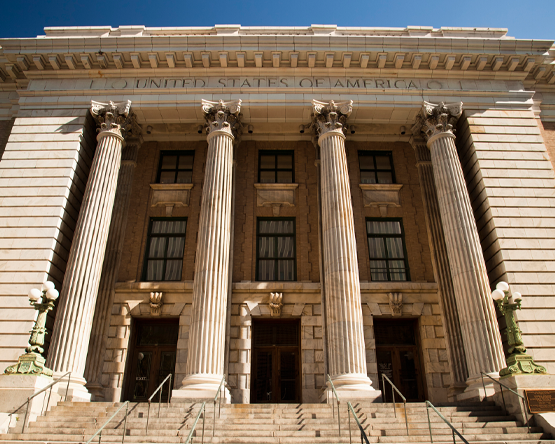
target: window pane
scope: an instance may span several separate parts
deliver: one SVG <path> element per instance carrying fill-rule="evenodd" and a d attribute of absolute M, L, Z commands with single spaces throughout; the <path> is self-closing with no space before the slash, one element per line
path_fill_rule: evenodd
<path fill-rule="evenodd" d="M 376 183 L 376 179 L 375 172 L 367 172 L 361 171 L 361 183 L 366 184 L 372 184 Z"/>
<path fill-rule="evenodd" d="M 177 175 L 177 179 L 176 183 L 192 183 L 192 171 L 179 171 Z"/>
<path fill-rule="evenodd" d="M 148 258 L 163 258 L 165 254 L 166 246 L 166 237 L 153 237 L 151 239 L 149 253 Z"/>
<path fill-rule="evenodd" d="M 176 169 L 177 163 L 177 156 L 168 156 L 164 155 L 162 158 L 162 169 Z"/>
<path fill-rule="evenodd" d="M 278 237 L 277 240 L 277 257 L 284 258 L 294 258 L 294 247 L 293 238 L 289 237 Z"/>
<path fill-rule="evenodd" d="M 261 258 L 274 257 L 274 256 L 275 246 L 274 248 L 276 238 L 272 237 L 260 237 L 259 240 L 259 257 Z"/>
<path fill-rule="evenodd" d="M 293 165 L 292 160 L 293 155 L 278 155 L 277 158 L 277 168 L 282 169 L 292 169 Z"/>
<path fill-rule="evenodd" d="M 272 281 L 276 280 L 275 277 L 275 260 L 259 260 L 259 275 L 258 279 L 264 281 Z"/>
<path fill-rule="evenodd" d="M 369 252 L 371 258 L 385 258 L 386 256 L 384 241 L 382 238 L 368 238 L 368 242 Z"/>
<path fill-rule="evenodd" d="M 168 243 L 167 256 L 165 257 L 172 258 L 183 258 L 184 251 L 185 237 L 180 237 L 178 238 L 168 238 Z"/>
<path fill-rule="evenodd" d="M 371 273 L 371 279 L 374 281 L 388 281 L 387 270 L 387 261 L 370 261 Z"/>
<path fill-rule="evenodd" d="M 292 183 L 292 178 L 293 176 L 292 171 L 278 171 L 277 174 L 277 183 Z"/>
<path fill-rule="evenodd" d="M 360 169 L 374 169 L 374 161 L 373 156 L 364 155 L 360 155 L 359 158 Z"/>
<path fill-rule="evenodd" d="M 386 241 L 388 253 L 388 257 L 393 258 L 403 258 L 404 256 L 403 247 L 401 238 L 386 238 Z"/>
<path fill-rule="evenodd" d="M 273 155 L 261 155 L 260 160 L 260 168 L 262 169 L 266 169 L 275 168 L 275 156 Z"/>
<path fill-rule="evenodd" d="M 260 183 L 275 183 L 275 171 L 261 171 L 260 174 Z"/>
<path fill-rule="evenodd" d="M 391 169 L 390 159 L 389 156 L 376 156 L 375 160 L 376 162 L 376 168 L 379 169 L 384 169 L 388 170 Z"/>
<path fill-rule="evenodd" d="M 162 171 L 160 175 L 160 183 L 164 184 L 165 183 L 174 183 L 175 181 L 175 172 L 173 171 Z"/>
<path fill-rule="evenodd" d="M 184 234 L 186 229 L 186 223 L 185 219 L 180 221 L 164 221 L 168 223 L 168 228 L 167 232 L 169 233 Z"/>
<path fill-rule="evenodd" d="M 166 264 L 166 271 L 164 280 L 169 281 L 181 280 L 182 260 L 168 260 Z"/>
<path fill-rule="evenodd" d="M 401 234 L 400 222 L 396 221 L 367 221 L 367 232 L 370 234 Z"/>
<path fill-rule="evenodd" d="M 162 260 L 149 260 L 147 266 L 147 278 L 146 276 L 147 281 L 157 281 L 162 280 L 162 276 L 164 261 Z"/>
<path fill-rule="evenodd" d="M 390 172 L 377 172 L 377 178 L 378 178 L 377 182 L 380 184 L 389 184 L 393 183 L 392 173 Z"/>
<path fill-rule="evenodd" d="M 181 155 L 179 158 L 179 169 L 192 169 L 193 165 L 193 156 L 191 155 Z"/>
<path fill-rule="evenodd" d="M 277 276 L 278 274 L 277 280 L 294 280 L 294 260 L 279 260 L 277 264 L 278 268 Z"/>
<path fill-rule="evenodd" d="M 278 233 L 294 234 L 294 221 L 288 220 L 290 221 L 280 221 L 280 225 Z"/>

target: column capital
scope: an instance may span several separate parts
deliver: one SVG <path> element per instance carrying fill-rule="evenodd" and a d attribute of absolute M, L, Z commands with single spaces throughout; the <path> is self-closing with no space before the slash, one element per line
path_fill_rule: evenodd
<path fill-rule="evenodd" d="M 429 148 L 431 142 L 439 137 L 454 137 L 454 131 L 453 127 L 462 113 L 462 107 L 463 103 L 459 102 L 448 104 L 443 103 L 435 104 L 427 102 L 423 102 L 421 110 L 416 119 L 416 122 L 412 129 L 413 135 L 421 134 L 426 141 Z"/>
<path fill-rule="evenodd" d="M 240 99 L 235 101 L 225 102 L 222 100 L 215 102 L 202 99 L 202 107 L 207 125 L 206 129 L 208 141 L 216 134 L 226 134 L 235 139 L 237 144 L 242 132 L 242 125 L 241 120 L 242 114 L 240 113 L 242 100 Z"/>
<path fill-rule="evenodd" d="M 332 100 L 328 102 L 323 102 L 316 100 L 312 100 L 313 109 L 311 126 L 313 131 L 314 137 L 318 139 L 318 144 L 322 137 L 333 134 L 337 134 L 345 137 L 347 130 L 346 122 L 352 111 L 353 100 L 340 102 L 336 102 Z"/>
<path fill-rule="evenodd" d="M 100 141 L 100 139 L 108 135 L 113 135 L 123 140 L 132 136 L 139 137 L 141 132 L 140 127 L 137 122 L 135 114 L 131 110 L 131 100 L 125 102 L 115 103 L 111 101 L 106 103 L 91 101 L 91 107 L 90 111 L 98 127 L 98 133 L 97 140 Z"/>

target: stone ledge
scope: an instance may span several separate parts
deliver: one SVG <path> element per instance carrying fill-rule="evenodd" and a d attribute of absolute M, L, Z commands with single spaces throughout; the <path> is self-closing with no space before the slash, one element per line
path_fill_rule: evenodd
<path fill-rule="evenodd" d="M 132 281 L 130 282 L 120 282 L 116 283 L 115 288 L 116 292 L 136 292 L 165 291 L 181 291 L 192 292 L 193 288 L 193 281 L 165 282 L 140 282 Z"/>
<path fill-rule="evenodd" d="M 401 292 L 425 292 L 438 293 L 438 284 L 434 282 L 361 282 L 360 286 L 363 293 Z"/>
<path fill-rule="evenodd" d="M 151 207 L 162 206 L 166 206 L 166 216 L 171 217 L 174 207 L 185 207 L 189 205 L 190 195 L 191 190 L 193 187 L 193 183 L 185 183 L 181 184 L 149 184 L 152 190 L 151 199 Z"/>
<path fill-rule="evenodd" d="M 281 205 L 282 206 L 295 207 L 295 190 L 298 188 L 299 184 L 295 183 L 255 183 L 254 186 L 256 190 L 257 198 L 257 206 L 261 207 L 265 206 L 269 206 L 273 208 L 274 216 L 278 216 Z"/>
<path fill-rule="evenodd" d="M 247 282 L 243 282 L 233 283 L 233 290 L 236 292 L 258 292 L 262 291 L 267 292 L 274 291 L 300 291 L 320 293 L 321 290 L 320 283 L 304 282 L 281 282 L 277 281 L 267 282 L 254 282 L 251 281 Z"/>
<path fill-rule="evenodd" d="M 400 191 L 403 185 L 401 184 L 358 184 L 362 191 L 363 197 L 364 207 L 378 207 L 383 218 L 387 216 L 387 207 L 400 207 Z"/>

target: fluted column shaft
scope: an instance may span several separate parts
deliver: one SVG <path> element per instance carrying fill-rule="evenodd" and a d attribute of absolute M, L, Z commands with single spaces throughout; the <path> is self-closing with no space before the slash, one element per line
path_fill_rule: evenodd
<path fill-rule="evenodd" d="M 367 374 L 359 275 L 351 194 L 346 155 L 344 130 L 347 116 L 351 111 L 352 102 L 324 104 L 313 100 L 315 118 L 314 123 L 319 134 L 318 143 L 320 147 L 321 173 L 322 227 L 326 312 L 326 321 L 329 373 L 335 386 L 339 391 L 350 390 L 348 397 L 366 397 L 365 393 L 372 390 Z"/>
<path fill-rule="evenodd" d="M 446 105 L 436 105 L 425 102 L 417 123 L 427 141 L 427 145 L 430 150 L 439 206 L 457 305 L 469 376 L 469 380 L 475 380 L 480 377 L 480 372 L 493 373 L 498 372 L 504 365 L 504 356 L 484 259 L 476 225 L 462 169 L 454 142 L 453 125 L 462 113 L 462 103 Z"/>
<path fill-rule="evenodd" d="M 187 375 L 183 381 L 183 391 L 187 394 L 179 394 L 180 397 L 213 397 L 219 385 L 224 372 L 226 317 L 229 277 L 229 260 L 231 229 L 233 147 L 235 138 L 228 120 L 233 120 L 239 112 L 239 104 L 230 110 L 229 104 L 208 102 L 203 102 L 203 107 L 209 121 L 208 148 L 202 197 L 195 265 L 191 321 L 187 362 Z"/>
<path fill-rule="evenodd" d="M 88 382 L 87 387 L 97 397 L 103 397 L 101 378 L 108 334 L 109 322 L 115 294 L 115 285 L 122 255 L 133 178 L 140 142 L 139 138 L 129 141 L 123 150 L 111 220 L 109 232 L 99 287 L 85 371 L 85 378 Z"/>
<path fill-rule="evenodd" d="M 56 372 L 72 371 L 72 380 L 84 382 L 83 377 L 101 271 L 105 253 L 110 221 L 113 207 L 124 139 L 121 133 L 121 125 L 129 113 L 130 102 L 121 105 L 111 104 L 93 104 L 92 114 L 101 121 L 101 128 L 97 139 L 98 144 L 86 188 L 73 240 L 63 284 L 48 359 L 48 366 Z"/>
<path fill-rule="evenodd" d="M 412 141 L 413 146 L 416 152 L 418 172 L 425 212 L 428 233 L 429 237 L 435 276 L 438 283 L 440 294 L 440 305 L 448 348 L 447 349 L 452 376 L 451 389 L 454 393 L 463 389 L 468 375 L 460 324 L 447 251 L 435 185 L 430 153 L 424 141 L 419 142 Z"/>

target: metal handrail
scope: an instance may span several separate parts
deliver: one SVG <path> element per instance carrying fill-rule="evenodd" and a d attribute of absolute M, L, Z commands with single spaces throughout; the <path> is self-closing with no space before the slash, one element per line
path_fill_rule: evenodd
<path fill-rule="evenodd" d="M 392 388 L 392 400 L 394 411 L 395 417 L 397 417 L 396 414 L 395 391 L 397 392 L 402 399 L 404 404 L 405 418 L 407 436 L 409 436 L 409 432 L 407 414 L 406 403 L 406 399 L 394 384 L 386 375 L 382 373 L 382 386 L 385 393 L 385 380 L 387 380 L 390 384 Z M 383 402 L 385 403 L 385 397 L 382 397 Z"/>
<path fill-rule="evenodd" d="M 191 428 L 191 430 L 185 443 L 183 444 L 192 444 L 192 436 L 194 432 L 200 416 L 202 412 L 203 414 L 203 426 L 201 443 L 203 443 L 204 438 L 205 424 L 205 418 L 206 414 L 205 407 L 206 402 L 203 402 L 195 420 Z"/>
<path fill-rule="evenodd" d="M 221 388 L 225 381 L 225 376 L 223 376 L 218 389 L 214 398 L 214 413 L 213 434 L 213 438 L 215 435 L 216 413 L 216 403 L 219 395 L 220 395 L 219 400 L 218 418 L 220 418 L 221 414 Z"/>
<path fill-rule="evenodd" d="M 9 414 L 8 429 L 10 428 L 11 424 L 12 416 L 18 411 L 26 405 L 28 405 L 32 399 L 49 389 L 50 389 L 46 406 L 46 410 L 47 412 L 51 396 L 52 391 L 52 387 L 56 384 L 63 378 L 68 375 L 69 375 L 64 402 L 67 400 L 67 395 L 71 378 L 71 371 L 64 374 L 56 379 L 51 383 L 29 397 L 27 399 L 22 405 Z M 22 434 L 24 431 L 26 422 L 29 411 L 29 407 L 27 407 L 25 414 L 23 423 L 22 428 Z M 41 415 L 45 412 L 44 401 L 43 401 L 43 406 L 41 411 Z"/>
<path fill-rule="evenodd" d="M 329 374 L 328 373 L 327 377 L 332 389 L 337 401 L 338 419 L 339 436 L 341 435 L 340 416 L 340 400 L 333 383 Z M 335 416 L 335 407 L 333 403 L 332 402 L 333 416 L 334 418 Z"/>
<path fill-rule="evenodd" d="M 161 388 L 169 378 L 167 404 L 169 408 L 169 406 L 171 391 L 171 386 L 172 375 L 170 372 L 158 387 L 148 399 L 148 409 L 146 427 L 146 434 L 148 434 L 148 430 L 149 422 L 150 411 L 151 401 L 157 392 L 159 392 L 159 399 L 158 403 L 159 407 L 158 412 L 158 419 L 160 416 L 161 397 L 162 393 Z"/>
<path fill-rule="evenodd" d="M 453 437 L 453 443 L 456 444 L 455 437 L 455 432 L 465 444 L 469 444 L 467 440 L 462 436 L 444 416 L 436 409 L 430 401 L 425 401 L 427 415 L 429 428 L 430 437 L 431 443 L 433 443 L 432 430 L 429 414 L 429 410 L 428 407 L 431 407 L 446 424 L 451 428 Z"/>
<path fill-rule="evenodd" d="M 365 444 L 363 443 L 370 444 L 367 436 L 354 410 L 350 402 L 347 402 L 348 410 L 350 414 L 349 415 L 349 430 L 350 444 L 352 444 L 351 433 L 350 419 L 350 415 L 351 413 L 354 417 L 359 428 L 361 435 L 361 444 Z"/>
<path fill-rule="evenodd" d="M 486 373 L 480 371 L 483 386 L 484 390 L 484 395 L 487 400 L 488 396 L 485 387 L 484 380 L 484 376 L 488 377 L 493 381 L 501 386 L 501 394 L 503 402 L 505 412 L 507 415 L 507 410 L 504 396 L 503 392 L 503 388 L 505 388 L 523 400 L 525 417 L 526 417 L 526 423 L 528 430 L 528 435 L 530 432 L 530 427 L 528 415 L 527 410 L 526 398 L 507 386 L 503 384 Z M 520 399 L 519 402 L 520 405 Z"/>
<path fill-rule="evenodd" d="M 122 436 L 122 443 L 124 442 L 128 412 L 129 401 L 125 401 L 108 420 L 104 423 L 86 443 L 86 444 L 90 444 L 93 439 L 98 435 L 99 435 L 99 439 L 98 443 L 100 444 L 101 442 L 102 431 L 120 411 L 121 410 L 125 407 L 126 407 L 126 412 L 124 420 L 124 424 Z"/>

